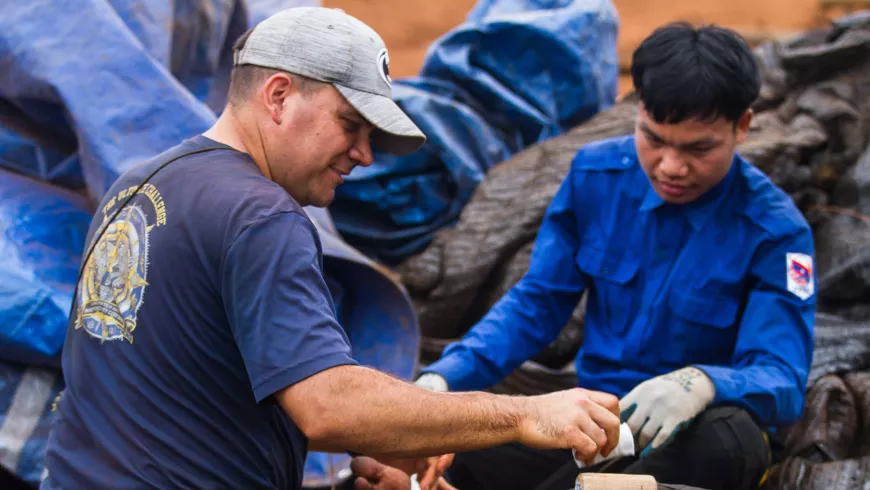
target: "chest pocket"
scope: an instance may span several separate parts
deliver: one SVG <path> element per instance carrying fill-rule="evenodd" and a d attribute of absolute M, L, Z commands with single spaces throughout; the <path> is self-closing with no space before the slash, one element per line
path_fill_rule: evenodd
<path fill-rule="evenodd" d="M 670 310 L 672 319 L 669 330 L 670 342 L 664 348 L 662 354 L 667 360 L 684 365 L 691 363 L 711 363 L 728 361 L 733 350 L 738 328 L 738 318 L 741 302 L 738 296 L 703 291 L 674 288 L 668 296 L 667 306 Z"/>
<path fill-rule="evenodd" d="M 589 292 L 589 303 L 587 303 L 587 315 L 591 315 L 599 325 L 607 326 L 620 333 L 626 328 L 635 295 L 631 291 L 632 281 L 638 273 L 639 261 L 624 250 L 616 249 L 605 250 L 596 246 L 586 246 L 580 248 L 575 257 L 576 265 L 587 277 L 587 288 Z"/>

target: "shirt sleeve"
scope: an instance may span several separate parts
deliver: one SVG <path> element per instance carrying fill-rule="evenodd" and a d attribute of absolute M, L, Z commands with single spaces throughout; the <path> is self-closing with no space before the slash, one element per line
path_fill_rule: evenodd
<path fill-rule="evenodd" d="M 807 380 L 812 361 L 816 304 L 815 284 L 814 247 L 811 231 L 807 228 L 798 235 L 779 239 L 760 249 L 751 273 L 752 286 L 741 322 L 731 367 L 698 365 L 713 381 L 716 391 L 713 404 L 725 404 L 741 406 L 755 415 L 761 424 L 768 426 L 782 426 L 798 421 L 803 410 Z"/>
<path fill-rule="evenodd" d="M 451 391 L 481 390 L 492 386 L 555 340 L 577 305 L 584 289 L 584 282 L 574 260 L 578 246 L 578 221 L 576 213 L 575 189 L 576 177 L 572 170 L 563 181 L 547 209 L 533 248 L 528 271 L 461 340 L 447 346 L 439 360 L 422 370 L 439 374 L 445 378 Z"/>
<path fill-rule="evenodd" d="M 326 369 L 339 365 L 358 364 L 352 358 L 347 335 L 337 321 L 332 297 L 322 273 L 322 262 L 318 238 L 314 227 L 306 218 L 295 213 L 281 213 L 262 218 L 247 226 L 228 249 L 222 273 L 222 296 L 230 327 L 244 362 L 257 403 L 278 391 Z"/>

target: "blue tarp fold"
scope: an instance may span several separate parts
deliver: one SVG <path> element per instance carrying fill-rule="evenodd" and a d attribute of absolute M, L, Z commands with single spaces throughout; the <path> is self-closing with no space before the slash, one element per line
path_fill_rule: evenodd
<path fill-rule="evenodd" d="M 487 0 L 478 2 L 463 24 L 448 33 L 431 46 L 418 77 L 394 81 L 394 98 L 430 138 L 422 150 L 401 158 L 377 152 L 372 167 L 355 170 L 338 190 L 336 202 L 330 207 L 338 229 L 351 245 L 388 264 L 394 264 L 423 249 L 439 228 L 452 225 L 489 169 L 527 146 L 562 133 L 612 105 L 616 97 L 618 70 L 616 44 L 618 17 L 611 0 Z"/>
<path fill-rule="evenodd" d="M 0 359 L 34 365 L 50 365 L 58 367 L 76 278 L 79 270 L 84 240 L 91 221 L 92 209 L 86 197 L 37 180 L 0 170 L 0 300 Z"/>

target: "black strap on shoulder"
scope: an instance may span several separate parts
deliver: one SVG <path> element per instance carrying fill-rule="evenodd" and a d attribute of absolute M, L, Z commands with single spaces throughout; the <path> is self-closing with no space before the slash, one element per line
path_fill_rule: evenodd
<path fill-rule="evenodd" d="M 74 285 L 74 293 L 70 313 L 72 314 L 76 308 L 77 296 L 80 281 L 86 265 L 96 245 L 109 225 L 118 215 L 121 211 L 159 171 L 166 167 L 170 164 L 184 157 L 215 150 L 226 149 L 226 147 L 209 147 L 190 151 L 180 154 L 162 163 L 149 173 L 137 186 L 134 192 L 130 193 L 116 208 L 110 217 L 106 217 L 94 234 L 87 249 L 87 253 L 83 257 L 77 279 Z"/>

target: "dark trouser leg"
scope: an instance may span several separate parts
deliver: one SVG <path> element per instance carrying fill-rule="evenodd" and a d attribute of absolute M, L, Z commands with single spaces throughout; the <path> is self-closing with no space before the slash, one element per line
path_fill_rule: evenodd
<path fill-rule="evenodd" d="M 716 407 L 703 412 L 689 427 L 677 434 L 671 442 L 628 466 L 622 473 L 653 475 L 659 483 L 690 485 L 710 490 L 743 490 L 756 489 L 769 463 L 770 453 L 762 431 L 746 411 L 733 407 Z"/>
<path fill-rule="evenodd" d="M 484 450 L 464 453 L 457 453 L 451 466 L 445 476 L 450 483 L 460 490 L 503 490 L 507 489 L 530 490 L 534 489 L 567 463 L 574 464 L 570 450 L 537 450 L 517 444 L 510 444 Z M 573 479 L 565 489 L 573 488 Z M 576 478 L 576 471 L 572 478 Z"/>

